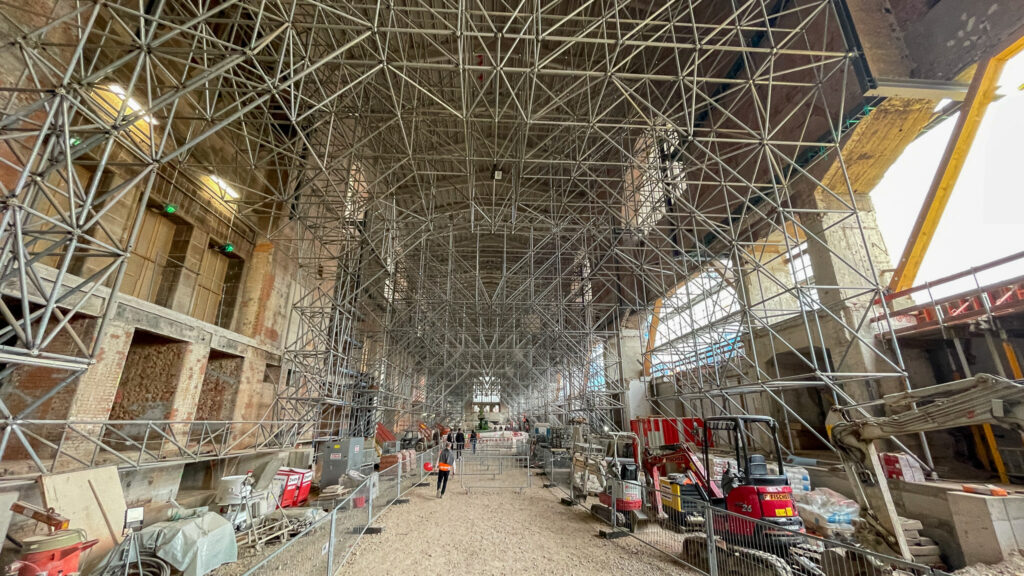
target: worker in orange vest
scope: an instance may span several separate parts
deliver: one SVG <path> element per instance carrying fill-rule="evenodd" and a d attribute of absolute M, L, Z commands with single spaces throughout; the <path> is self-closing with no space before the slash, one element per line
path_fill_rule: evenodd
<path fill-rule="evenodd" d="M 449 443 L 446 442 L 438 457 L 437 471 L 437 498 L 442 498 L 445 492 L 449 476 L 455 461 L 455 455 Z"/>

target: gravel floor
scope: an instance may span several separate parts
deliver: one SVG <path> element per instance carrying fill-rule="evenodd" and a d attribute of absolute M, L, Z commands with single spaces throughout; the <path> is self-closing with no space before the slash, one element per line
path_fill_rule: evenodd
<path fill-rule="evenodd" d="M 343 570 L 343 574 L 407 575 L 411 574 L 500 575 L 552 575 L 627 574 L 634 576 L 676 574 L 689 574 L 682 565 L 632 538 L 609 541 L 596 536 L 600 523 L 579 508 L 571 509 L 559 504 L 560 492 L 542 488 L 543 477 L 533 479 L 534 487 L 521 494 L 505 491 L 476 491 L 467 495 L 454 481 L 445 497 L 438 501 L 432 487 L 416 489 L 409 494 L 410 503 L 393 507 L 377 522 L 385 527 L 383 534 L 364 537 L 356 547 Z"/>
<path fill-rule="evenodd" d="M 1024 557 L 1019 553 L 1014 553 L 1005 561 L 1001 563 L 993 565 L 986 565 L 980 564 L 969 566 L 953 573 L 958 576 L 1017 576 L 1024 575 Z"/>

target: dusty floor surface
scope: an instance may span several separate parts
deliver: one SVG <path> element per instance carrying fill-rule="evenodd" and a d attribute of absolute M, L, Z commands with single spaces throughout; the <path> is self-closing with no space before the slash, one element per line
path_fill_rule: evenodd
<path fill-rule="evenodd" d="M 341 573 L 387 575 L 433 574 L 482 576 L 515 574 L 519 576 L 551 575 L 627 574 L 634 576 L 676 574 L 688 574 L 684 566 L 630 537 L 609 541 L 596 536 L 601 524 L 579 508 L 570 509 L 560 504 L 560 491 L 542 488 L 544 477 L 535 477 L 532 488 L 520 495 L 514 492 L 476 491 L 468 495 L 455 482 L 443 499 L 436 499 L 433 487 L 415 489 L 409 495 L 410 503 L 392 507 L 377 523 L 386 527 L 383 534 L 364 537 L 356 547 Z"/>
<path fill-rule="evenodd" d="M 980 564 L 969 566 L 955 572 L 955 576 L 1019 576 L 1024 574 L 1024 557 L 1019 553 L 1014 553 L 1005 561 L 995 565 L 984 565 Z"/>

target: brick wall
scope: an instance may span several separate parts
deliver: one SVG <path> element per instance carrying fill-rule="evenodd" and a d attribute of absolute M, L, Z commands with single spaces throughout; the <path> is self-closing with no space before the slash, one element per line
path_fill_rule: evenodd
<path fill-rule="evenodd" d="M 0 388 L 0 398 L 13 414 L 19 415 L 37 399 L 42 397 L 67 378 L 73 377 L 73 373 L 67 370 L 38 366 L 21 365 L 16 367 Z M 24 414 L 25 419 L 44 420 L 63 419 L 68 416 L 78 383 L 72 380 L 51 398 L 33 410 Z M 59 333 L 45 349 L 45 352 L 80 357 L 82 353 L 66 330 Z M 69 324 L 74 333 L 85 339 L 85 344 L 89 345 L 98 325 L 97 319 L 84 317 L 71 320 Z"/>
<path fill-rule="evenodd" d="M 138 332 L 132 340 L 110 415 L 110 420 L 188 420 L 194 416 L 210 346 L 202 342 L 175 342 L 146 332 Z"/>
<path fill-rule="evenodd" d="M 135 420 L 139 419 L 164 420 L 169 416 L 171 404 L 182 366 L 185 343 L 174 343 L 147 333 L 136 333 L 127 356 L 122 375 L 110 414 L 111 420 Z"/>
<path fill-rule="evenodd" d="M 238 422 L 253 422 L 263 420 L 272 420 L 273 416 L 268 413 L 274 401 L 276 392 L 276 384 L 280 371 L 279 367 L 267 365 L 264 354 L 258 350 L 252 350 L 245 360 L 233 412 L 229 419 Z M 235 438 L 238 442 L 237 449 L 251 446 L 256 440 L 256 436 L 246 436 L 255 425 L 235 425 Z"/>
<path fill-rule="evenodd" d="M 105 338 L 95 359 L 95 363 L 80 379 L 67 418 L 77 420 L 103 420 L 109 416 L 135 331 L 134 327 L 112 321 L 107 323 Z"/>
<path fill-rule="evenodd" d="M 202 383 L 194 420 L 209 421 L 230 420 L 232 416 L 242 381 L 243 369 L 246 359 L 241 357 L 222 353 L 217 351 L 211 351 Z"/>
<path fill-rule="evenodd" d="M 247 266 L 246 278 L 240 296 L 240 309 L 237 323 L 238 331 L 261 342 L 271 345 L 282 345 L 286 324 L 292 280 L 296 274 L 295 262 L 280 248 L 268 242 L 256 244 Z"/>

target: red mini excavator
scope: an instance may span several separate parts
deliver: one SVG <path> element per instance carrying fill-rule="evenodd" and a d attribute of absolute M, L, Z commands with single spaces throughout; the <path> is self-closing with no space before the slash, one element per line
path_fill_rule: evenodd
<path fill-rule="evenodd" d="M 786 574 L 780 557 L 790 556 L 789 546 L 799 543 L 804 527 L 798 514 L 782 459 L 775 420 L 765 416 L 723 416 L 704 419 L 701 436 L 702 454 L 698 454 L 685 443 L 662 446 L 648 446 L 646 437 L 640 436 L 645 472 L 660 486 L 661 502 L 670 521 L 682 527 L 705 507 L 695 502 L 701 501 L 729 513 L 712 513 L 710 520 L 704 514 L 700 522 L 712 521 L 715 534 L 723 540 L 734 554 L 747 556 L 752 563 L 761 565 L 755 574 Z M 709 446 L 716 442 L 730 447 L 730 457 L 735 459 L 737 470 L 727 467 L 718 483 L 712 479 Z M 756 435 L 771 441 L 771 457 L 777 468 L 771 473 L 765 455 L 751 453 L 749 443 Z M 690 551 L 697 566 L 707 551 L 704 535 L 700 534 L 684 546 L 684 554 Z M 747 517 L 762 522 L 750 522 Z"/>

